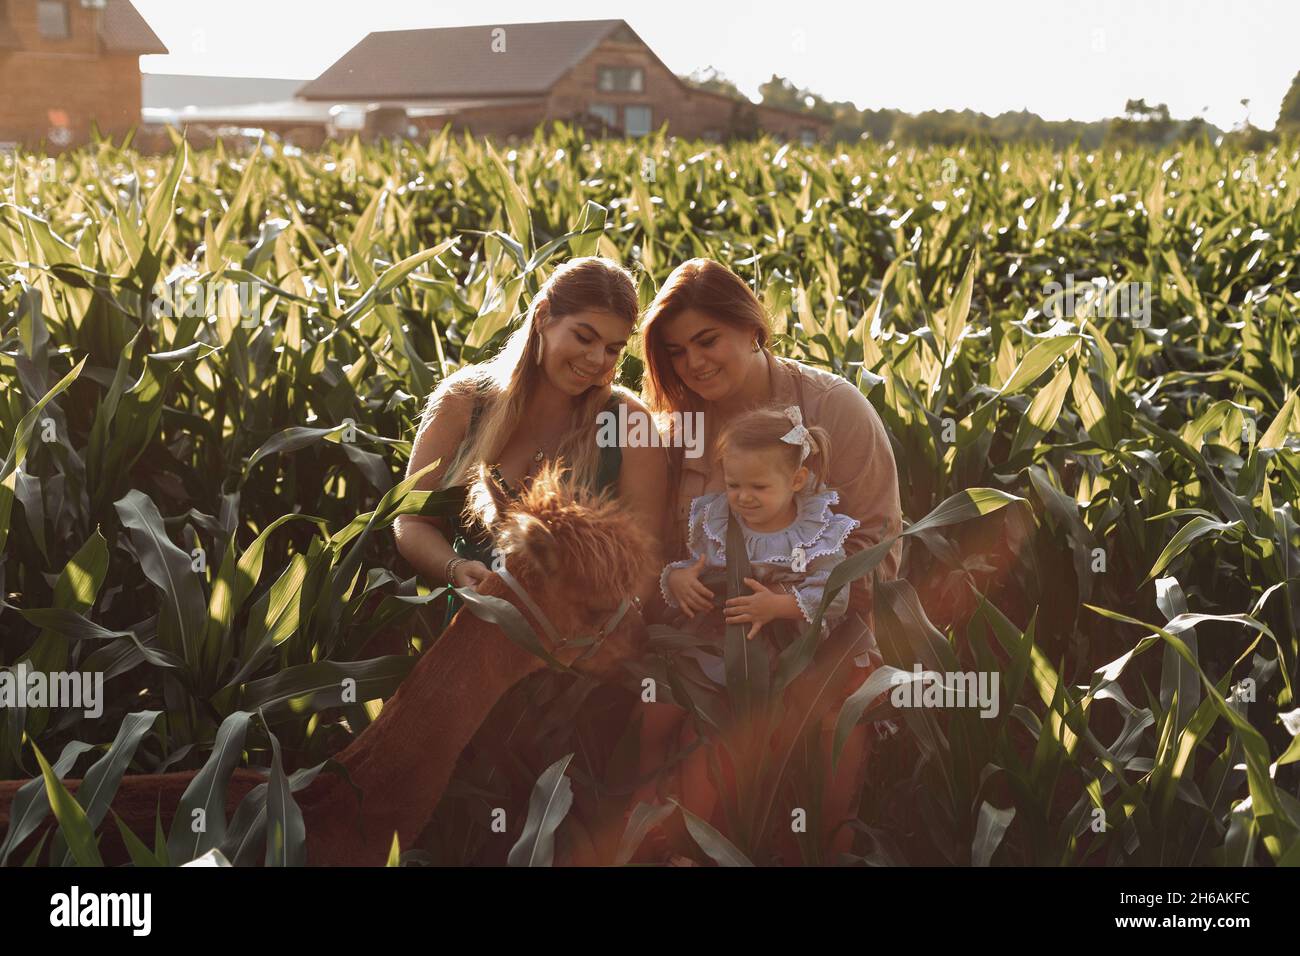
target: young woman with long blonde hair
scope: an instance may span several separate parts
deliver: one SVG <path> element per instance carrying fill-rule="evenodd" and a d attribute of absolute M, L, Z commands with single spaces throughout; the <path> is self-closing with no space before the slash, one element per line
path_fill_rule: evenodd
<path fill-rule="evenodd" d="M 517 492 L 550 461 L 562 460 L 576 483 L 617 498 L 643 517 L 647 529 L 658 539 L 667 491 L 667 457 L 661 447 L 601 447 L 597 441 L 599 413 L 618 413 L 620 403 L 644 415 L 646 409 L 631 392 L 612 383 L 622 351 L 635 331 L 639 310 L 634 281 L 626 269 L 604 257 L 582 257 L 563 264 L 551 274 L 531 304 L 524 322 L 492 359 L 460 369 L 441 383 L 428 400 L 412 450 L 408 475 L 437 460 L 439 464 L 416 485 L 424 490 L 467 486 L 470 503 L 461 519 L 450 522 L 419 516 L 401 516 L 394 525 L 398 550 L 427 581 L 474 588 L 491 573 L 493 510 L 483 482 L 498 481 L 507 492 Z M 636 594 L 642 600 L 657 592 L 657 580 L 648 577 Z"/>

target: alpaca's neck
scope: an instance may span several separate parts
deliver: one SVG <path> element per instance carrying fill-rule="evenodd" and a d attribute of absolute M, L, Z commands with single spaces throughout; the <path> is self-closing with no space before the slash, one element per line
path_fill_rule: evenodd
<path fill-rule="evenodd" d="M 382 863 L 396 831 L 402 848 L 410 848 L 428 820 L 448 783 L 460 754 L 500 698 L 521 679 L 546 665 L 540 659 L 505 638 L 496 625 L 485 623 L 463 608 L 384 706 L 380 715 L 350 746 L 336 756 L 362 794 L 363 839 L 356 833 L 357 805 L 350 786 L 335 777 L 325 799 L 305 808 L 309 863 Z M 483 593 L 503 590 L 497 579 L 490 579 Z"/>

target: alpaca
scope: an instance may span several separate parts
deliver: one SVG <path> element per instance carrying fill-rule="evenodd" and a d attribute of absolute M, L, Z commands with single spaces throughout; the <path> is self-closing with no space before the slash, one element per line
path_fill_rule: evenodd
<path fill-rule="evenodd" d="M 434 811 L 462 751 L 499 698 L 524 677 L 546 666 L 544 660 L 506 638 L 498 627 L 462 608 L 382 709 L 380 716 L 334 758 L 347 770 L 350 781 L 325 773 L 297 795 L 307 829 L 307 862 L 313 865 L 381 865 L 396 833 L 402 846 L 411 847 Z M 519 500 L 508 503 L 493 490 L 494 526 L 510 572 L 565 640 L 595 633 L 614 614 L 625 596 L 656 569 L 652 539 L 633 516 L 615 503 L 574 491 L 553 467 L 543 472 Z M 596 647 L 555 645 L 547 639 L 545 626 L 500 576 L 492 575 L 478 593 L 507 600 L 529 619 L 548 653 L 561 664 L 598 677 L 608 677 L 635 652 L 645 631 L 639 613 L 631 607 Z M 195 771 L 125 777 L 113 802 L 113 809 L 136 834 L 151 833 L 158 804 L 166 827 Z M 227 817 L 263 776 L 243 768 L 233 774 L 227 794 Z M 0 832 L 7 828 L 13 796 L 25 780 L 0 782 Z M 116 826 L 101 827 L 105 860 L 126 858 Z M 80 780 L 64 781 L 74 793 Z M 24 845 L 34 847 L 39 831 Z"/>

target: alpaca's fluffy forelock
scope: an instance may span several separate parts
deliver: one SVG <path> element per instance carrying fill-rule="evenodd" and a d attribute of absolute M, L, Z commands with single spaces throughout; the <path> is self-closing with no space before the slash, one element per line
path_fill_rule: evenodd
<path fill-rule="evenodd" d="M 498 540 L 518 575 L 544 581 L 555 574 L 589 592 L 621 598 L 629 595 L 638 580 L 650 573 L 653 559 L 650 538 L 634 516 L 611 500 L 576 491 L 554 468 L 543 472 L 503 520 Z M 550 544 L 555 568 L 544 567 L 546 557 L 540 553 Z"/>

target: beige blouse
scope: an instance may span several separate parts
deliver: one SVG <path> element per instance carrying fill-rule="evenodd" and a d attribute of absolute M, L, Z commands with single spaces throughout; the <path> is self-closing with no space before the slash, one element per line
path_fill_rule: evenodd
<path fill-rule="evenodd" d="M 767 353 L 773 403 L 801 406 L 804 425 L 824 428 L 829 434 L 831 467 L 825 483 L 839 494 L 839 505 L 835 510 L 860 522 L 844 544 L 850 556 L 902 531 L 897 470 L 892 448 L 879 415 L 854 384 L 836 374 Z M 686 557 L 686 534 L 692 500 L 700 495 L 726 490 L 720 463 L 714 462 L 712 433 L 706 407 L 704 452 L 696 458 L 686 457 L 680 448 L 672 449 L 673 470 L 671 479 L 676 490 L 675 504 L 669 515 L 670 527 L 665 529 L 666 557 Z M 871 574 L 852 584 L 849 605 L 869 614 Z M 902 548 L 900 541 L 876 568 L 882 581 L 895 578 Z M 806 463 L 817 476 L 826 474 L 815 451 Z"/>

